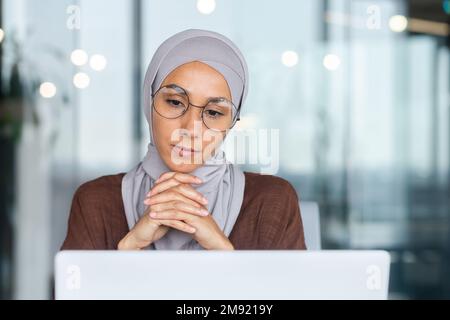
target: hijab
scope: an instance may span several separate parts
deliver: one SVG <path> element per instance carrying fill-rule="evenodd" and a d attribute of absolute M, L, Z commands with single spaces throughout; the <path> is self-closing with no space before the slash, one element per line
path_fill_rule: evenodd
<path fill-rule="evenodd" d="M 171 171 L 161 158 L 154 143 L 152 127 L 152 96 L 158 89 L 168 74 L 178 67 L 186 63 L 197 61 L 207 64 L 223 75 L 230 89 L 233 103 L 239 110 L 246 97 L 248 89 L 248 68 L 243 55 L 234 43 L 226 37 L 218 33 L 210 31 L 197 29 L 188 29 L 172 36 L 163 42 L 156 51 L 147 69 L 143 86 L 143 110 L 149 126 L 151 140 L 148 146 L 148 150 L 143 160 L 123 177 L 121 189 L 127 223 L 130 230 L 136 224 L 146 211 L 147 207 L 143 203 L 146 195 L 153 187 L 156 181 L 163 173 Z M 189 174 L 202 178 L 203 184 L 192 186 L 208 200 L 207 209 L 224 234 L 228 237 L 231 232 L 239 214 L 243 199 L 245 180 L 244 173 L 237 167 L 226 160 L 225 153 L 221 150 L 217 150 L 214 155 Z M 167 250 L 194 250 L 203 249 L 193 237 L 193 235 L 171 228 L 164 237 L 154 242 L 146 249 Z"/>

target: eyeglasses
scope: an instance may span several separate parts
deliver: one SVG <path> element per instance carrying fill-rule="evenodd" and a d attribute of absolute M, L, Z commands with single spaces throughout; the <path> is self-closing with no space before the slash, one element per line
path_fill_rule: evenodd
<path fill-rule="evenodd" d="M 206 127 L 211 130 L 223 132 L 232 128 L 238 119 L 239 114 L 238 110 L 232 102 L 225 98 L 212 98 L 203 106 L 198 106 L 190 103 L 188 94 L 184 89 L 174 84 L 160 87 L 152 96 L 153 100 L 153 107 L 156 112 L 163 117 L 169 119 L 175 119 L 183 116 L 191 105 L 194 107 L 202 109 L 201 118 Z"/>

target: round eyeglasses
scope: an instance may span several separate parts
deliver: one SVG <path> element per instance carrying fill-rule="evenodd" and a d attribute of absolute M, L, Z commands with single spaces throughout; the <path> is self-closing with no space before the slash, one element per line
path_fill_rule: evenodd
<path fill-rule="evenodd" d="M 168 85 L 160 88 L 152 95 L 153 101 L 153 107 L 156 112 L 163 117 L 169 119 L 175 119 L 184 115 L 190 106 L 202 109 L 201 117 L 204 124 L 209 129 L 222 132 L 231 129 L 235 124 L 238 119 L 238 111 L 232 102 L 225 98 L 221 97 L 210 99 L 205 106 L 198 106 L 190 103 L 186 90 L 176 85 Z"/>

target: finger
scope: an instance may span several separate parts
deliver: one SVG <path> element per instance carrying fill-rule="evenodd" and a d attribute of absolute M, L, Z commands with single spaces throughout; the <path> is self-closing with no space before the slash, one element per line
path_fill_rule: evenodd
<path fill-rule="evenodd" d="M 199 177 L 189 174 L 177 172 L 172 177 L 172 178 L 177 180 L 182 183 L 194 183 L 199 184 L 203 182 Z"/>
<path fill-rule="evenodd" d="M 166 190 L 174 187 L 180 184 L 181 183 L 177 180 L 172 178 L 167 179 L 167 180 L 160 182 L 154 186 L 151 190 L 147 195 L 147 197 L 153 196 Z"/>
<path fill-rule="evenodd" d="M 181 221 L 173 220 L 162 220 L 159 222 L 163 225 L 165 225 L 184 232 L 192 234 L 196 232 L 196 229 L 193 227 Z"/>
<path fill-rule="evenodd" d="M 193 214 L 199 216 L 205 216 L 209 215 L 209 212 L 202 207 L 197 207 L 192 205 L 185 202 L 176 200 L 177 201 L 173 201 L 156 204 L 152 205 L 150 211 L 154 212 L 158 212 L 168 210 L 172 210 L 172 209 L 181 211 L 185 212 L 189 214 Z"/>
<path fill-rule="evenodd" d="M 191 185 L 185 184 L 181 184 L 173 188 L 174 191 L 179 193 L 185 196 L 186 197 L 191 199 L 201 204 L 205 205 L 209 202 L 208 201 L 203 195 L 203 194 L 194 189 Z"/>
<path fill-rule="evenodd" d="M 182 194 L 175 191 L 168 190 L 164 192 L 153 196 L 150 198 L 146 198 L 143 203 L 150 206 L 154 206 L 156 204 L 174 201 L 180 201 L 185 202 L 195 207 L 199 208 L 203 206 L 202 205 L 195 201 L 182 195 Z M 206 208 L 203 207 L 205 210 Z"/>
<path fill-rule="evenodd" d="M 153 195 L 149 198 L 146 198 L 144 201 L 145 204 L 150 205 L 162 202 L 167 202 L 173 200 L 182 200 L 185 198 L 189 199 L 203 205 L 207 205 L 208 201 L 201 193 L 197 191 L 189 185 L 181 184 L 170 189 L 160 193 Z M 177 195 L 184 196 L 181 198 Z"/>
<path fill-rule="evenodd" d="M 146 196 L 150 196 L 161 192 L 182 183 L 191 184 L 198 184 L 203 183 L 201 179 L 195 176 L 188 174 L 181 173 L 175 172 L 167 172 L 162 175 L 159 179 L 155 181 L 156 184 L 150 191 Z"/>
<path fill-rule="evenodd" d="M 169 179 L 173 178 L 177 180 L 182 183 L 194 183 L 198 184 L 203 182 L 200 178 L 190 174 L 188 174 L 177 172 L 167 172 L 163 174 L 156 181 L 156 183 L 160 183 Z"/>
<path fill-rule="evenodd" d="M 184 212 L 171 209 L 173 210 L 168 210 L 157 212 L 152 211 L 149 215 L 152 219 L 163 220 L 172 220 L 183 221 L 187 223 L 192 223 L 194 219 L 194 216 Z"/>
<path fill-rule="evenodd" d="M 159 178 L 155 181 L 156 183 L 164 181 L 172 177 L 177 172 L 166 172 L 162 174 L 161 174 Z"/>

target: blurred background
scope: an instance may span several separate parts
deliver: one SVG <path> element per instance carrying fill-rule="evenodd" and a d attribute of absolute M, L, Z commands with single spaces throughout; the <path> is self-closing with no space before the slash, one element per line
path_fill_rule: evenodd
<path fill-rule="evenodd" d="M 0 297 L 4 299 L 51 298 L 53 258 L 64 240 L 72 195 L 81 183 L 102 175 L 128 171 L 144 154 L 149 136 L 140 108 L 142 80 L 147 66 L 157 46 L 168 37 L 186 28 L 203 28 L 223 33 L 237 43 L 247 58 L 250 72 L 250 92 L 242 112 L 242 128 L 280 128 L 279 175 L 289 180 L 295 187 L 302 200 L 318 202 L 320 207 L 323 249 L 386 249 L 392 254 L 390 297 L 394 299 L 432 298 L 450 298 L 450 182 L 449 25 L 450 4 L 448 0 L 279 0 L 78 0 L 0 0 Z M 259 166 L 249 165 L 243 169 L 257 171 Z"/>

